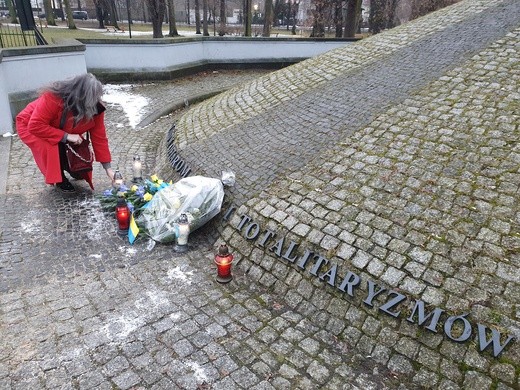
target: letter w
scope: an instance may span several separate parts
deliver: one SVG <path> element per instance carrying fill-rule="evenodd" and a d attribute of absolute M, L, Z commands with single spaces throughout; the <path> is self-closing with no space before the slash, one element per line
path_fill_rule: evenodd
<path fill-rule="evenodd" d="M 479 323 L 478 324 L 479 346 L 481 352 L 485 350 L 490 344 L 493 344 L 493 356 L 496 357 L 500 354 L 505 347 L 513 339 L 512 335 L 508 337 L 504 344 L 500 344 L 500 336 L 501 336 L 500 332 L 494 329 L 490 329 L 492 333 L 492 337 L 488 340 L 486 336 L 486 331 L 487 327 Z"/>

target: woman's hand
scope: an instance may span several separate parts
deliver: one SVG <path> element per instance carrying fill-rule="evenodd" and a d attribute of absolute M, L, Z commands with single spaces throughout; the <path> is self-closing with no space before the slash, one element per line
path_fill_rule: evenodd
<path fill-rule="evenodd" d="M 114 177 L 114 172 L 112 168 L 107 168 L 106 171 L 107 176 L 111 179 L 113 185 Z"/>
<path fill-rule="evenodd" d="M 83 140 L 83 138 L 78 134 L 67 134 L 67 141 L 72 144 L 77 145 L 81 144 Z"/>

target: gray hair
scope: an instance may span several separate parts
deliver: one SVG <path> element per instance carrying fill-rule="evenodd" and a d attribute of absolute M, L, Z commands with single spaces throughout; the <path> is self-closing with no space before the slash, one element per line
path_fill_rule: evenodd
<path fill-rule="evenodd" d="M 54 82 L 44 90 L 60 96 L 64 102 L 64 108 L 73 112 L 75 121 L 77 123 L 84 118 L 90 121 L 98 112 L 98 105 L 103 94 L 103 87 L 101 83 L 95 76 L 90 73 L 86 73 L 61 81 Z"/>

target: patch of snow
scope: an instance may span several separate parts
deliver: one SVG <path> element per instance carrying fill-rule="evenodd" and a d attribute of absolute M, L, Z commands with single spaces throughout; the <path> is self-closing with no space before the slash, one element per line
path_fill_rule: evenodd
<path fill-rule="evenodd" d="M 133 248 L 130 247 L 120 246 L 119 245 L 118 250 L 123 253 L 128 257 L 134 256 L 137 252 L 137 250 Z"/>
<path fill-rule="evenodd" d="M 161 306 L 169 304 L 169 301 L 165 293 L 161 291 L 147 291 L 146 294 L 147 297 L 143 297 L 135 302 L 135 306 L 140 309 L 155 309 Z"/>
<path fill-rule="evenodd" d="M 167 276 L 169 279 L 177 279 L 182 281 L 189 285 L 191 284 L 191 276 L 193 276 L 193 271 L 184 271 L 178 266 L 174 268 L 169 270 L 168 269 Z"/>
<path fill-rule="evenodd" d="M 86 230 L 86 234 L 89 239 L 93 241 L 100 241 L 104 239 L 105 235 L 105 231 L 107 224 L 107 220 L 106 215 L 100 208 L 99 201 L 85 200 L 79 203 L 81 208 L 85 208 L 89 210 L 88 222 L 89 226 Z"/>
<path fill-rule="evenodd" d="M 199 363 L 192 361 L 187 361 L 183 363 L 190 368 L 194 373 L 195 379 L 199 382 L 204 382 L 208 380 L 208 376 L 206 374 L 204 370 L 199 364 Z"/>
<path fill-rule="evenodd" d="M 181 314 L 179 313 L 173 313 L 171 314 L 170 315 L 170 319 L 175 322 L 176 321 L 180 319 L 181 318 Z"/>
<path fill-rule="evenodd" d="M 41 232 L 41 228 L 42 222 L 40 218 L 41 214 L 39 211 L 31 210 L 29 210 L 28 214 L 20 224 L 21 227 L 23 232 L 28 233 L 34 233 Z"/>
<path fill-rule="evenodd" d="M 144 113 L 144 108 L 148 105 L 149 101 L 146 97 L 128 92 L 131 86 L 130 84 L 121 84 L 117 85 L 113 84 L 104 84 L 104 90 L 103 101 L 110 104 L 116 104 L 120 105 L 129 121 L 130 126 L 133 128 L 141 121 L 142 116 Z"/>

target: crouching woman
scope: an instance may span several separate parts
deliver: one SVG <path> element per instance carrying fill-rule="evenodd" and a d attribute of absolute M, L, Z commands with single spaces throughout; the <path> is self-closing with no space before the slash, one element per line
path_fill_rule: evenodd
<path fill-rule="evenodd" d="M 47 184 L 54 185 L 63 192 L 73 192 L 76 190 L 64 173 L 69 170 L 66 155 L 66 143 L 78 145 L 83 141 L 83 134 L 89 133 L 96 161 L 101 163 L 109 179 L 113 180 L 114 173 L 111 167 L 111 154 L 109 148 L 104 121 L 104 114 L 105 108 L 101 102 L 103 92 L 102 83 L 91 74 L 87 73 L 62 81 L 58 81 L 44 88 L 40 96 L 16 116 L 16 127 L 19 137 L 30 149 L 33 155 L 35 162 L 42 173 Z M 85 179 L 93 190 L 92 177 L 92 171 L 78 175 L 70 174 L 76 179 Z"/>

